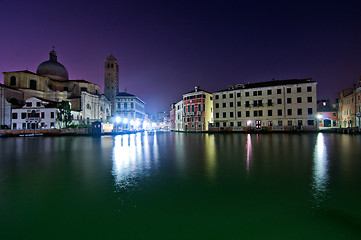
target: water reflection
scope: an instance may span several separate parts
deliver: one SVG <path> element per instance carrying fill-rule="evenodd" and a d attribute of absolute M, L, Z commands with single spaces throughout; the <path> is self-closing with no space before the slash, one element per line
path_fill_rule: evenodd
<path fill-rule="evenodd" d="M 206 169 L 208 175 L 212 180 L 215 176 L 216 166 L 216 152 L 215 139 L 214 135 L 207 135 L 205 138 L 205 143 Z"/>
<path fill-rule="evenodd" d="M 116 186 L 120 189 L 125 189 L 132 186 L 136 186 L 141 178 L 148 176 L 151 169 L 157 165 L 158 157 L 158 145 L 156 139 L 156 135 L 154 135 L 153 140 L 153 147 L 151 151 L 149 140 L 150 136 L 147 134 L 143 135 L 139 133 L 140 134 L 119 135 L 114 138 L 113 158 L 113 167 L 112 171 L 115 181 Z"/>
<path fill-rule="evenodd" d="M 327 191 L 329 177 L 328 176 L 328 169 L 327 148 L 325 144 L 325 142 L 324 137 L 322 133 L 319 133 L 317 137 L 317 142 L 314 151 L 313 177 L 313 181 L 312 186 L 314 202 L 316 205 L 316 207 L 319 207 L 320 205 L 325 199 Z"/>
<path fill-rule="evenodd" d="M 251 135 L 249 134 L 247 134 L 246 150 L 246 163 L 247 173 L 249 173 L 250 161 L 252 152 L 252 148 Z"/>

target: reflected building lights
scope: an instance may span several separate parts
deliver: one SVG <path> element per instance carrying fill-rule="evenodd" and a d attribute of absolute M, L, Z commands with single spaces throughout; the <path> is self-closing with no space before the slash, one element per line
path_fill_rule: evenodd
<path fill-rule="evenodd" d="M 143 178 L 149 175 L 152 167 L 156 166 L 157 161 L 154 157 L 158 155 L 158 146 L 155 140 L 153 144 L 153 152 L 154 156 L 151 155 L 152 154 L 149 142 L 150 135 L 138 133 L 140 134 L 121 135 L 115 136 L 114 140 L 113 155 L 113 164 L 112 173 L 114 177 L 116 186 L 121 189 L 124 189 L 132 186 L 136 186 L 140 178 Z"/>
<path fill-rule="evenodd" d="M 315 201 L 317 208 L 320 204 L 320 203 L 324 201 L 326 193 L 327 193 L 328 178 L 328 166 L 327 151 L 326 146 L 324 142 L 324 137 L 322 133 L 319 133 L 317 137 L 317 142 L 314 150 L 313 173 L 313 181 L 312 185 L 314 201 Z"/>
<path fill-rule="evenodd" d="M 250 161 L 252 152 L 252 148 L 251 135 L 249 134 L 247 134 L 246 152 L 246 161 L 247 169 L 247 173 L 249 173 Z"/>
<path fill-rule="evenodd" d="M 214 135 L 206 135 L 205 141 L 205 145 L 206 163 L 206 167 L 208 175 L 212 180 L 215 176 L 216 164 L 216 152 L 215 139 Z"/>

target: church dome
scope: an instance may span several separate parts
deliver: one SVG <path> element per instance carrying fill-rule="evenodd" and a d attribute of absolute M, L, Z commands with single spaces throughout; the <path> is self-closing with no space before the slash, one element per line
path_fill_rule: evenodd
<path fill-rule="evenodd" d="M 68 72 L 66 68 L 61 64 L 57 61 L 57 56 L 56 52 L 53 50 L 48 54 L 50 55 L 50 59 L 49 60 L 42 63 L 38 66 L 36 73 L 39 75 L 45 76 L 55 80 L 68 80 Z"/>

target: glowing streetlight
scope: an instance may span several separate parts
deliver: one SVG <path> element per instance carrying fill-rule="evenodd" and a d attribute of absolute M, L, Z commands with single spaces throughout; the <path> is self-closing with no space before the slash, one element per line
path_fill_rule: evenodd
<path fill-rule="evenodd" d="M 127 124 L 128 123 L 128 119 L 126 118 L 124 118 L 123 121 L 124 124 Z"/>
<path fill-rule="evenodd" d="M 121 118 L 120 117 L 116 117 L 115 119 L 116 123 L 120 124 L 119 123 L 121 122 Z"/>

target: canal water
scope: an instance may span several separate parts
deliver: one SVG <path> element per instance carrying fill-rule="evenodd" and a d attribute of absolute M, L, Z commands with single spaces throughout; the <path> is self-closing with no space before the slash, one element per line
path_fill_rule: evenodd
<path fill-rule="evenodd" d="M 330 134 L 220 134 L 141 133 L 128 135 L 94 137 L 66 137 L 0 138 L 0 239 L 221 239 L 361 239 L 361 136 Z"/>

